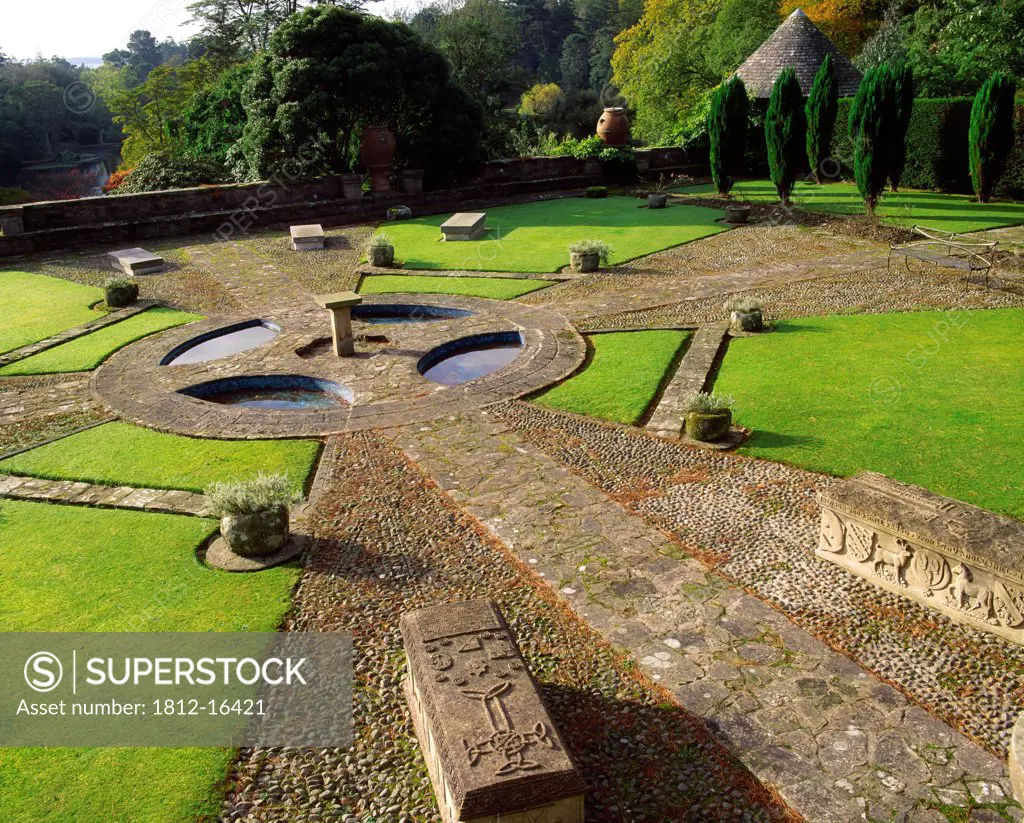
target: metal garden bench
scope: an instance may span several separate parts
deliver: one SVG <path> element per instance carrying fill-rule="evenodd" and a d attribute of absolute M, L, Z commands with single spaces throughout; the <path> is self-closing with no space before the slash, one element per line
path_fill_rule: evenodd
<path fill-rule="evenodd" d="M 989 275 L 997 245 L 996 241 L 981 241 L 968 235 L 915 225 L 911 229 L 911 236 L 908 241 L 891 243 L 887 264 L 890 268 L 893 255 L 902 256 L 907 270 L 911 271 L 910 261 L 913 259 L 939 266 L 963 270 L 968 272 L 968 276 L 974 272 L 984 272 L 986 289 L 988 285 Z"/>

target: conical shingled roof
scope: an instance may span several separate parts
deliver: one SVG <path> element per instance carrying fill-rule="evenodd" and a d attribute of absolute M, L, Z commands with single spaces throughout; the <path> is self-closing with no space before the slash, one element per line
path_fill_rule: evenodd
<path fill-rule="evenodd" d="M 811 21 L 798 7 L 742 65 L 735 73 L 742 78 L 749 94 L 756 98 L 769 98 L 774 80 L 787 65 L 794 69 L 804 96 L 808 95 L 815 75 L 824 60 L 826 53 L 831 52 L 841 98 L 854 95 L 863 75 Z"/>

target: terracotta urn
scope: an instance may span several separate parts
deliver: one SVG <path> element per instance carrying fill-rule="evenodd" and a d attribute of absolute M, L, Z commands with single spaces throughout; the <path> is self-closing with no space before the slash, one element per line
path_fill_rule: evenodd
<path fill-rule="evenodd" d="M 361 148 L 361 156 L 364 164 L 371 170 L 380 169 L 389 169 L 393 163 L 396 151 L 396 142 L 394 134 L 385 125 L 370 125 L 363 128 Z"/>
<path fill-rule="evenodd" d="M 239 513 L 226 515 L 221 518 L 221 534 L 229 549 L 236 554 L 245 557 L 254 557 L 270 555 L 282 550 L 287 542 L 289 531 L 289 516 L 288 507 L 282 504 L 274 508 L 250 513 Z"/>
<path fill-rule="evenodd" d="M 597 124 L 597 134 L 607 146 L 620 147 L 628 144 L 630 137 L 630 124 L 624 108 L 620 107 L 606 107 L 603 112 Z"/>

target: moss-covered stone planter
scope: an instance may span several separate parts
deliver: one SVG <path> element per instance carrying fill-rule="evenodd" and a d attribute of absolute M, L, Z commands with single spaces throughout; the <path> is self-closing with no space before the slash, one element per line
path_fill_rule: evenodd
<path fill-rule="evenodd" d="M 570 267 L 573 272 L 582 273 L 590 273 L 598 270 L 600 261 L 600 255 L 596 252 L 570 252 Z"/>
<path fill-rule="evenodd" d="M 732 420 L 731 409 L 720 409 L 715 411 L 701 412 L 687 412 L 685 420 L 685 432 L 692 439 L 704 442 L 713 442 L 723 438 L 729 434 Z"/>
<path fill-rule="evenodd" d="M 751 333 L 763 331 L 763 315 L 761 309 L 756 309 L 749 311 L 732 311 L 730 315 L 730 331 L 742 333 Z"/>
<path fill-rule="evenodd" d="M 725 222 L 729 224 L 743 224 L 747 223 L 751 210 L 750 206 L 732 205 L 726 207 L 725 214 Z"/>
<path fill-rule="evenodd" d="M 375 246 L 370 248 L 368 252 L 368 260 L 371 265 L 377 267 L 389 267 L 393 265 L 395 256 L 395 251 L 394 247 L 390 245 L 384 246 Z"/>
<path fill-rule="evenodd" d="M 668 196 L 667 194 L 659 193 L 649 194 L 647 200 L 647 204 L 650 209 L 661 209 L 666 207 Z"/>
<path fill-rule="evenodd" d="M 229 549 L 236 554 L 245 557 L 257 557 L 274 554 L 282 549 L 287 541 L 289 532 L 289 516 L 288 507 L 282 504 L 272 509 L 251 513 L 241 513 L 225 515 L 220 520 L 221 534 Z"/>
<path fill-rule="evenodd" d="M 130 282 L 121 283 L 112 284 L 104 286 L 105 301 L 108 306 L 114 308 L 119 308 L 131 305 L 137 301 L 139 293 L 138 283 Z"/>

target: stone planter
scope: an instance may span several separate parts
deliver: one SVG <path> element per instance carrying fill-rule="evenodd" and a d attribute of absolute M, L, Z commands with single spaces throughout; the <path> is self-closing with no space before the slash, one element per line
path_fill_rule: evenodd
<path fill-rule="evenodd" d="M 220 522 L 221 534 L 229 549 L 236 554 L 245 557 L 259 557 L 273 554 L 283 549 L 287 541 L 289 532 L 289 514 L 287 505 L 280 505 L 273 509 L 252 513 L 224 515 Z"/>
<path fill-rule="evenodd" d="M 371 247 L 368 252 L 368 260 L 371 265 L 377 267 L 389 267 L 394 264 L 395 251 L 392 245 L 380 246 Z"/>
<path fill-rule="evenodd" d="M 107 286 L 104 289 L 105 297 L 105 301 L 108 306 L 114 308 L 126 307 L 134 303 L 138 298 L 139 288 L 137 283 L 127 283 L 123 284 Z"/>
<path fill-rule="evenodd" d="M 650 209 L 662 209 L 666 207 L 668 196 L 667 194 L 655 193 L 657 194 L 649 194 L 647 198 L 647 204 Z"/>
<path fill-rule="evenodd" d="M 712 442 L 722 439 L 729 433 L 732 420 L 731 409 L 721 409 L 716 411 L 704 412 L 688 412 L 685 421 L 685 431 L 690 438 L 703 442 Z"/>
<path fill-rule="evenodd" d="M 363 199 L 362 179 L 362 175 L 358 174 L 342 174 L 341 179 L 344 199 Z"/>
<path fill-rule="evenodd" d="M 403 193 L 414 195 L 422 193 L 424 172 L 423 170 L 418 170 L 406 169 L 401 172 L 400 181 L 400 188 Z"/>
<path fill-rule="evenodd" d="M 595 252 L 582 253 L 574 252 L 570 252 L 570 267 L 573 272 L 582 273 L 589 273 L 597 271 L 600 263 L 600 255 Z"/>
<path fill-rule="evenodd" d="M 730 317 L 730 331 L 735 332 L 746 332 L 746 333 L 763 331 L 763 317 L 761 309 L 756 309 L 748 312 L 732 311 Z"/>
<path fill-rule="evenodd" d="M 749 206 L 732 205 L 726 207 L 725 222 L 731 224 L 743 224 L 747 223 L 751 210 Z"/>

